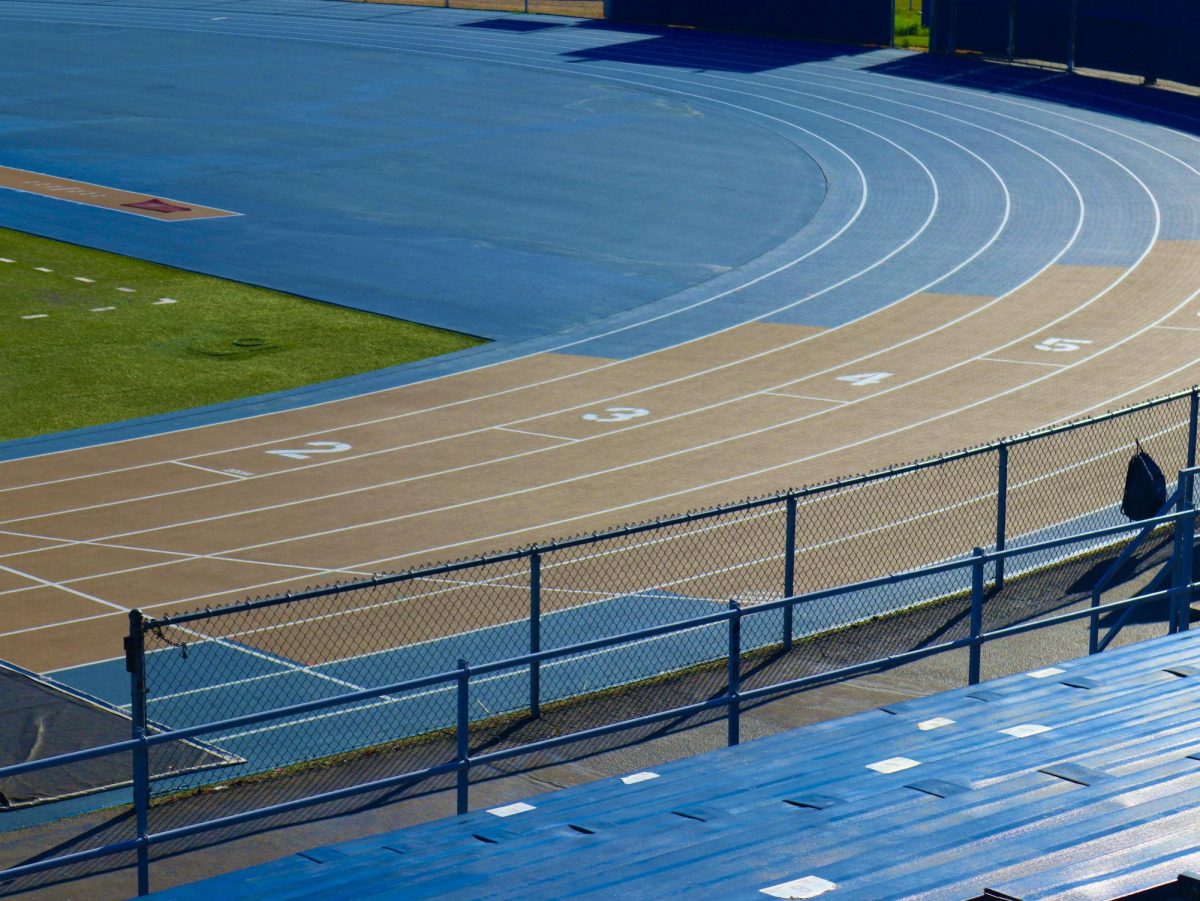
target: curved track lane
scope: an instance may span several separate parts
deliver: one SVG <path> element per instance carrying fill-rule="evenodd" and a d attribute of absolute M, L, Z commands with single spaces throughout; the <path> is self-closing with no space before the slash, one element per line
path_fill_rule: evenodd
<path fill-rule="evenodd" d="M 1189 99 L 1145 91 L 1134 119 L 1125 87 L 989 67 L 946 67 L 891 51 L 797 60 L 794 46 L 708 35 L 646 34 L 569 24 L 530 33 L 456 27 L 483 18 L 416 9 L 371 22 L 339 5 L 275 1 L 239 4 L 232 23 L 200 22 L 194 11 L 162 5 L 7 4 L 3 15 L 108 28 L 189 31 L 219 39 L 231 31 L 307 52 L 352 47 L 585 79 L 720 110 L 772 131 L 818 162 L 829 184 L 824 203 L 802 230 L 744 265 L 655 301 L 529 344 L 506 343 L 489 362 L 443 377 L 266 415 L 0 464 L 0 595 L 12 613 L 0 641 L 0 656 L 40 670 L 115 656 L 127 606 L 162 612 L 497 549 L 817 481 L 953 449 L 1192 384 L 1196 380 L 1200 269 L 1200 146 Z"/>

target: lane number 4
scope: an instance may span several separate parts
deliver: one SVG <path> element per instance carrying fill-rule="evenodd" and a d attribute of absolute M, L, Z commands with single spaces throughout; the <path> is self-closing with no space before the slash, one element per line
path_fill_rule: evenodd
<path fill-rule="evenodd" d="M 308 460 L 312 455 L 325 454 L 335 454 L 351 450 L 352 446 L 348 443 L 329 441 L 309 441 L 303 449 L 277 449 L 265 451 L 266 453 L 296 460 Z"/>
<path fill-rule="evenodd" d="M 609 407 L 602 413 L 589 413 L 583 414 L 582 419 L 593 422 L 620 422 L 649 415 L 649 411 L 643 408 L 629 407 Z"/>
<path fill-rule="evenodd" d="M 1042 351 L 1055 352 L 1073 352 L 1081 349 L 1082 346 L 1093 343 L 1092 341 L 1083 339 L 1060 338 L 1056 337 L 1049 337 L 1034 346 L 1035 348 Z"/>

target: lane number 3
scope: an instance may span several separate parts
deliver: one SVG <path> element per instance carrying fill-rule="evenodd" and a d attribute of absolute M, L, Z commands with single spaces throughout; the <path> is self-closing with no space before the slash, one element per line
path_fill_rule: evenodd
<path fill-rule="evenodd" d="M 609 407 L 602 413 L 589 413 L 583 414 L 582 419 L 593 422 L 621 422 L 649 415 L 649 411 L 643 408 L 631 407 Z"/>
<path fill-rule="evenodd" d="M 352 446 L 348 443 L 329 441 L 309 441 L 303 449 L 278 449 L 265 451 L 266 453 L 296 460 L 308 460 L 312 455 L 325 454 L 335 454 L 351 450 Z"/>

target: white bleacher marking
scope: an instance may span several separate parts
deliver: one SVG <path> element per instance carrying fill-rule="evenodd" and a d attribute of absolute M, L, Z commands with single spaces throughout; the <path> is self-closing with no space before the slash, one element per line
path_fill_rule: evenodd
<path fill-rule="evenodd" d="M 816 897 L 836 888 L 836 884 L 818 876 L 810 875 L 791 881 L 760 889 L 760 893 L 783 899 L 807 899 Z"/>
<path fill-rule="evenodd" d="M 888 774 L 908 769 L 920 765 L 918 761 L 903 757 L 890 758 L 867 765 L 867 768 L 883 774 Z"/>
<path fill-rule="evenodd" d="M 496 816 L 503 818 L 529 811 L 535 809 L 535 807 L 525 802 L 517 802 L 508 805 L 490 809 L 487 812 Z"/>
<path fill-rule="evenodd" d="M 1022 738 L 1050 731 L 1051 727 L 1038 724 L 1022 724 L 1006 729 L 1000 730 L 1002 734 L 1006 734 L 1018 738 Z"/>
<path fill-rule="evenodd" d="M 653 772 L 645 771 L 621 777 L 621 781 L 626 785 L 630 785 L 654 779 L 659 778 L 659 774 Z"/>
<path fill-rule="evenodd" d="M 1032 678 L 1040 679 L 1063 673 L 1066 670 L 1056 667 L 1048 667 L 1040 670 L 1029 672 L 1026 675 Z"/>
<path fill-rule="evenodd" d="M 923 721 L 917 724 L 918 729 L 924 731 L 928 731 L 940 728 L 954 724 L 954 720 L 943 717 L 938 717 Z"/>

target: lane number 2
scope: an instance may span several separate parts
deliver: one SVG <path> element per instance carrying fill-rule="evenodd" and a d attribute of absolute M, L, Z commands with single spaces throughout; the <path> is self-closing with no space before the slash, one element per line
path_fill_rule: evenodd
<path fill-rule="evenodd" d="M 867 386 L 877 384 L 894 375 L 894 373 L 886 372 L 875 372 L 871 373 L 863 373 L 850 375 L 838 376 L 837 380 L 848 382 L 857 386 Z"/>
<path fill-rule="evenodd" d="M 352 446 L 348 443 L 329 441 L 311 441 L 306 443 L 305 449 L 278 449 L 265 451 L 266 453 L 296 460 L 308 460 L 312 455 L 325 454 L 335 454 L 351 450 Z"/>
<path fill-rule="evenodd" d="M 589 413 L 583 414 L 582 419 L 593 422 L 621 422 L 649 415 L 649 411 L 643 408 L 629 407 L 609 407 L 602 413 Z"/>
<path fill-rule="evenodd" d="M 1050 337 L 1035 345 L 1035 348 L 1042 351 L 1057 352 L 1071 352 L 1080 350 L 1082 346 L 1093 343 L 1092 341 L 1083 339 L 1077 339 Z"/>

